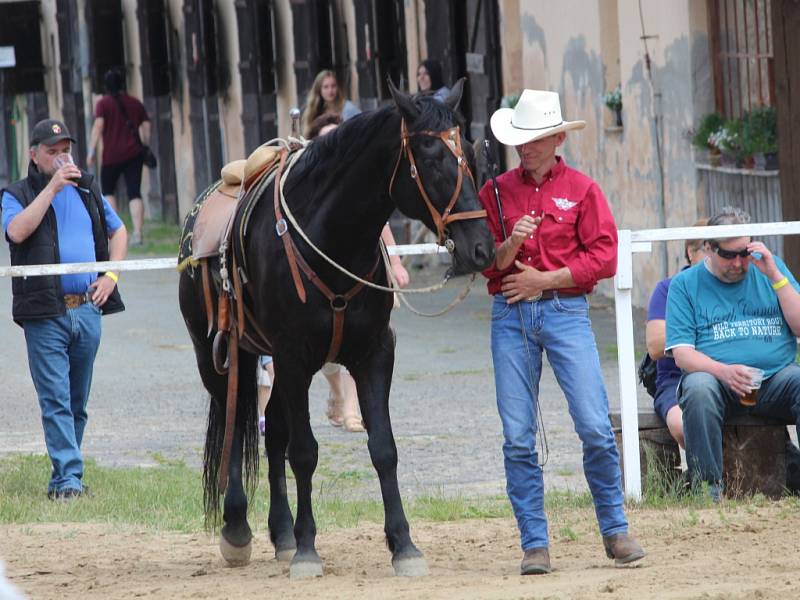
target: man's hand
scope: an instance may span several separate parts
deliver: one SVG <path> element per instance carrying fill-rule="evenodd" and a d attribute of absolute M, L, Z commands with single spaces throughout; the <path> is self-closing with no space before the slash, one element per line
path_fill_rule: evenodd
<path fill-rule="evenodd" d="M 79 168 L 73 164 L 66 164 L 55 172 L 48 185 L 54 195 L 61 191 L 65 185 L 77 187 L 77 182 L 81 177 L 81 172 Z"/>
<path fill-rule="evenodd" d="M 515 223 L 510 237 L 513 243 L 517 248 L 523 244 L 526 239 L 531 238 L 541 221 L 541 217 L 534 218 L 528 215 L 524 215 Z"/>
<path fill-rule="evenodd" d="M 515 265 L 519 271 L 506 276 L 502 279 L 501 290 L 510 305 L 521 300 L 538 296 L 544 290 L 550 288 L 549 283 L 550 283 L 547 272 L 540 271 L 517 260 Z"/>
<path fill-rule="evenodd" d="M 748 258 L 749 262 L 755 266 L 774 283 L 781 280 L 784 276 L 777 266 L 773 256 L 769 249 L 761 242 L 756 241 L 748 244 L 746 249 L 751 253 Z"/>
<path fill-rule="evenodd" d="M 115 288 L 116 284 L 112 278 L 104 275 L 104 276 L 98 278 L 89 288 L 89 292 L 91 295 L 91 299 L 94 305 L 100 307 L 104 305 Z"/>
<path fill-rule="evenodd" d="M 726 385 L 736 394 L 740 397 L 742 397 L 752 390 L 752 374 L 749 366 L 738 364 L 731 365 L 723 365 L 718 374 L 718 379 Z"/>

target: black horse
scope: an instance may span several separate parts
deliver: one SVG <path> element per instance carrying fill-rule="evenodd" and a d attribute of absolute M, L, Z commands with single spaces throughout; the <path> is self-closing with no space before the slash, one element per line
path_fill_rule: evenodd
<path fill-rule="evenodd" d="M 266 451 L 269 464 L 270 502 L 268 525 L 278 560 L 291 560 L 291 577 L 322 575 L 322 564 L 315 548 L 316 529 L 311 504 L 312 476 L 318 461 L 318 446 L 309 423 L 308 390 L 313 374 L 321 368 L 330 350 L 333 333 L 333 308 L 346 304 L 342 340 L 334 361 L 347 366 L 356 382 L 361 409 L 368 434 L 368 449 L 379 479 L 385 511 L 385 532 L 396 574 L 415 575 L 427 573 L 426 561 L 411 539 L 397 483 L 397 452 L 390 421 L 388 401 L 393 368 L 395 339 L 389 324 L 392 295 L 366 286 L 346 301 L 343 297 L 355 282 L 320 257 L 301 237 L 293 225 L 287 226 L 300 256 L 338 298 L 332 302 L 305 276 L 300 276 L 308 299 L 301 302 L 280 233 L 286 226 L 274 212 L 273 183 L 261 192 L 263 199 L 251 211 L 243 244 L 233 239 L 231 251 L 238 265 L 246 265 L 245 300 L 254 322 L 271 343 L 276 377 L 266 415 Z M 395 207 L 408 216 L 422 221 L 452 248 L 453 270 L 458 274 L 480 271 L 494 260 L 494 240 L 479 212 L 480 207 L 454 112 L 464 87 L 461 81 L 444 104 L 429 97 L 410 97 L 391 87 L 395 105 L 356 117 L 309 145 L 283 180 L 286 202 L 300 227 L 320 250 L 353 273 L 385 285 L 387 279 L 378 244 L 380 231 Z M 246 515 L 248 495 L 252 495 L 258 459 L 256 384 L 257 349 L 241 341 L 238 359 L 238 396 L 226 489 L 218 483 L 225 426 L 227 376 L 215 370 L 201 278 L 182 272 L 179 285 L 180 307 L 193 342 L 201 378 L 211 397 L 205 452 L 204 479 L 206 517 L 216 524 L 221 492 L 225 492 L 220 546 L 223 556 L 231 565 L 248 563 L 252 536 Z M 286 450 L 297 484 L 297 517 L 294 523 L 286 495 L 285 462 Z M 219 259 L 210 264 L 215 280 L 219 281 Z M 243 217 L 240 210 L 233 224 L 237 232 Z"/>

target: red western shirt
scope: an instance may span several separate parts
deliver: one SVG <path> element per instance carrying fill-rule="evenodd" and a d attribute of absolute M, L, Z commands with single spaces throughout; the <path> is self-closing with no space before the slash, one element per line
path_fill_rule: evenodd
<path fill-rule="evenodd" d="M 515 259 L 542 271 L 553 271 L 567 266 L 577 287 L 558 290 L 564 293 L 590 293 L 600 279 L 612 277 L 616 273 L 617 259 L 617 229 L 606 199 L 597 183 L 583 174 L 567 166 L 560 157 L 557 163 L 538 185 L 520 166 L 499 176 L 497 180 L 507 234 L 510 235 L 516 222 L 525 214 L 543 218 L 532 238 L 527 239 L 519 249 Z M 484 185 L 479 194 L 480 200 L 486 210 L 489 226 L 499 247 L 504 238 L 499 222 L 497 206 L 491 180 Z M 488 278 L 488 290 L 490 294 L 501 293 L 501 281 L 504 276 L 517 270 L 513 263 L 502 272 L 493 265 L 482 273 Z"/>

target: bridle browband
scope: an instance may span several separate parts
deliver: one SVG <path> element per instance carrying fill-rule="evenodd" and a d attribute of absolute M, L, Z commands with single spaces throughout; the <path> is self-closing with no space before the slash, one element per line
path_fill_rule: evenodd
<path fill-rule="evenodd" d="M 481 218 L 488 216 L 485 210 L 477 210 L 451 213 L 460 194 L 465 172 L 475 187 L 474 178 L 469 167 L 461 145 L 460 127 L 458 126 L 442 131 L 433 131 L 427 130 L 409 133 L 407 129 L 405 119 L 401 119 L 401 145 L 397 160 L 389 184 L 389 194 L 391 198 L 394 181 L 401 161 L 404 155 L 409 162 L 410 176 L 416 183 L 418 189 L 431 215 L 437 231 L 437 244 L 446 247 L 451 254 L 454 250 L 454 244 L 448 236 L 447 225 L 453 221 Z M 453 155 L 457 161 L 457 179 L 455 189 L 444 211 L 440 214 L 434 206 L 423 185 L 410 144 L 410 138 L 417 136 L 427 136 L 439 139 Z"/>

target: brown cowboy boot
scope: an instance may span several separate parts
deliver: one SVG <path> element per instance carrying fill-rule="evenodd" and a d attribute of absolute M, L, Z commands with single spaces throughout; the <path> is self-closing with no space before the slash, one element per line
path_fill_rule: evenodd
<path fill-rule="evenodd" d="M 646 553 L 636 540 L 631 537 L 626 533 L 622 533 L 610 536 L 603 537 L 603 541 L 606 553 L 608 557 L 614 559 L 617 566 L 624 565 L 637 561 L 644 557 Z"/>
<path fill-rule="evenodd" d="M 539 547 L 526 550 L 520 566 L 521 575 L 545 574 L 551 572 L 551 568 L 548 547 Z"/>

